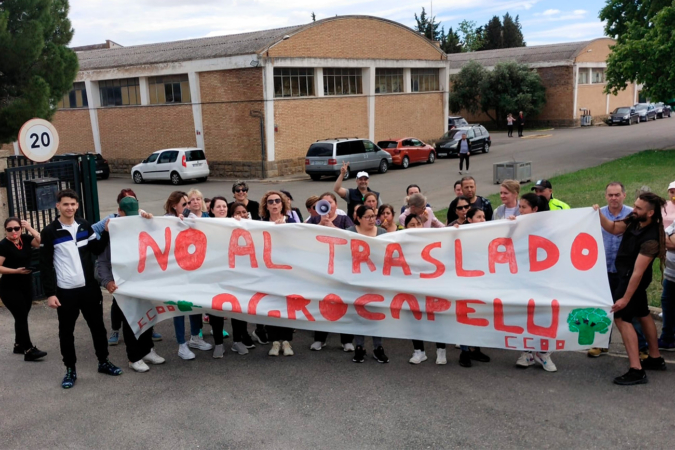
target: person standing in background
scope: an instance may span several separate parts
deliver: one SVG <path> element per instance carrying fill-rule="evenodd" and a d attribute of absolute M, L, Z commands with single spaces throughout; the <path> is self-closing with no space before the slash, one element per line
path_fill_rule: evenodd
<path fill-rule="evenodd" d="M 523 133 L 525 122 L 524 115 L 522 111 L 520 111 L 519 114 L 517 121 L 518 125 L 518 137 L 523 137 Z"/>
<path fill-rule="evenodd" d="M 469 170 L 470 146 L 471 146 L 470 142 L 467 138 L 467 134 L 463 132 L 460 141 L 458 145 L 459 151 L 459 174 L 462 175 L 463 165 L 464 161 L 466 161 L 466 171 L 468 174 Z"/>
<path fill-rule="evenodd" d="M 507 121 L 508 137 L 513 137 L 513 125 L 515 120 L 511 113 L 510 112 L 507 116 Z"/>

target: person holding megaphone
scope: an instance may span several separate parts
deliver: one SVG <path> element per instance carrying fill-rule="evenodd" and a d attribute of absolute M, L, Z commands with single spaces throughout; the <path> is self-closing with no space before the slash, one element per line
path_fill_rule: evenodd
<path fill-rule="evenodd" d="M 314 204 L 313 208 L 318 215 L 310 217 L 307 223 L 312 224 L 338 228 L 346 230 L 354 225 L 351 219 L 346 215 L 341 215 L 337 214 L 337 199 L 335 195 L 329 191 L 320 196 L 318 201 Z M 325 347 L 328 333 L 321 331 L 316 331 L 314 335 L 315 342 L 310 347 L 311 350 L 318 351 Z M 353 335 L 341 334 L 341 344 L 345 352 L 354 352 Z"/>

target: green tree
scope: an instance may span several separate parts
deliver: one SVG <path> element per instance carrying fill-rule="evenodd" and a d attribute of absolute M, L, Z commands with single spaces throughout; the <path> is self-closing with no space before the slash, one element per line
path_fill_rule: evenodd
<path fill-rule="evenodd" d="M 419 17 L 415 13 L 415 18 L 416 22 L 415 31 L 416 31 L 424 35 L 429 39 L 433 41 L 441 41 L 441 34 L 439 30 L 440 23 L 436 22 L 435 17 L 428 17 L 424 7 Z"/>
<path fill-rule="evenodd" d="M 474 21 L 463 20 L 458 27 L 459 32 L 461 36 L 462 50 L 464 52 L 468 52 L 480 50 L 482 47 L 482 31 L 476 27 L 476 22 Z"/>
<path fill-rule="evenodd" d="M 526 46 L 522 32 L 522 28 L 519 19 L 519 15 L 516 16 L 515 20 L 511 17 L 508 11 L 503 17 L 502 26 L 503 48 L 507 48 L 522 47 Z"/>
<path fill-rule="evenodd" d="M 458 113 L 463 110 L 473 114 L 478 113 L 481 109 L 480 97 L 483 83 L 488 74 L 487 70 L 479 63 L 475 61 L 470 61 L 456 74 L 451 77 L 452 88 L 449 97 L 449 104 L 450 110 L 454 113 Z"/>
<path fill-rule="evenodd" d="M 644 94 L 655 100 L 667 101 L 675 97 L 675 39 L 673 33 L 675 29 L 675 3 L 671 0 L 645 0 L 641 1 L 621 0 L 606 0 L 606 6 L 600 11 L 599 18 L 605 22 L 605 34 L 617 40 L 607 61 L 605 92 L 615 94 L 626 88 L 627 83 L 634 82 L 644 85 Z"/>
<path fill-rule="evenodd" d="M 498 63 L 492 71 L 487 70 L 475 61 L 471 61 L 452 77 L 452 87 L 449 99 L 449 105 L 452 112 L 457 113 L 463 110 L 473 114 L 482 111 L 497 125 L 504 121 L 508 113 L 516 113 L 522 110 L 526 116 L 534 116 L 540 113 L 546 101 L 545 90 L 540 77 L 536 71 L 530 69 L 525 65 L 510 61 Z"/>
<path fill-rule="evenodd" d="M 492 71 L 488 72 L 488 76 L 484 80 L 481 86 L 480 99 L 482 111 L 496 124 L 502 123 L 508 113 L 516 113 L 523 110 L 525 116 L 535 116 L 540 113 L 546 102 L 545 88 L 538 73 L 524 64 L 519 64 L 514 61 L 498 62 Z"/>
<path fill-rule="evenodd" d="M 451 27 L 446 35 L 443 28 L 441 32 L 442 34 L 441 47 L 444 52 L 448 54 L 455 53 L 459 53 L 462 51 L 462 47 L 459 35 L 455 30 Z"/>
<path fill-rule="evenodd" d="M 604 310 L 592 308 L 579 308 L 573 310 L 569 315 L 567 321 L 570 331 L 579 333 L 578 341 L 579 345 L 592 345 L 595 338 L 595 333 L 606 334 L 610 329 L 612 323 Z"/>
<path fill-rule="evenodd" d="M 78 61 L 75 53 L 67 47 L 74 34 L 67 16 L 69 7 L 67 0 L 0 0 L 0 144 L 14 141 L 22 124 L 33 117 L 51 119 L 62 96 L 70 90 L 78 70 Z"/>
<path fill-rule="evenodd" d="M 498 16 L 494 16 L 482 29 L 482 43 L 481 50 L 488 50 L 504 48 L 503 35 L 503 28 L 501 20 Z"/>

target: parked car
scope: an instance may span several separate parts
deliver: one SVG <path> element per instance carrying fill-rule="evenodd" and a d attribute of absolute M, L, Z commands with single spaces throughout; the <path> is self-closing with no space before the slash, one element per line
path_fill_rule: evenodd
<path fill-rule="evenodd" d="M 110 168 L 107 160 L 102 157 L 102 155 L 94 152 L 88 152 L 84 154 L 95 155 L 96 159 L 96 174 L 97 178 L 100 178 L 104 180 L 108 180 L 110 173 Z M 66 153 L 61 156 L 72 156 L 76 157 L 82 155 L 78 153 Z"/>
<path fill-rule="evenodd" d="M 470 142 L 471 152 L 479 152 L 488 153 L 491 145 L 491 138 L 489 132 L 481 125 L 470 125 L 450 130 L 446 133 L 436 142 L 435 147 L 436 153 L 438 157 L 459 154 L 459 143 L 463 133 L 467 133 L 467 138 Z"/>
<path fill-rule="evenodd" d="M 634 108 L 628 107 L 617 107 L 611 114 L 607 122 L 609 126 L 616 124 L 625 124 L 630 125 L 633 123 L 639 124 L 640 120 L 640 116 Z"/>
<path fill-rule="evenodd" d="M 198 148 L 175 148 L 161 150 L 154 152 L 142 162 L 133 167 L 131 171 L 133 181 L 138 184 L 151 180 L 164 180 L 171 181 L 172 184 L 177 185 L 188 179 L 196 179 L 202 182 L 206 181 L 210 173 L 208 163 L 204 151 Z"/>
<path fill-rule="evenodd" d="M 313 180 L 317 181 L 323 176 L 339 176 L 343 162 L 349 162 L 349 167 L 344 179 L 348 179 L 352 172 L 375 170 L 385 174 L 392 163 L 392 156 L 369 140 L 356 138 L 336 138 L 334 139 L 319 140 L 309 146 L 305 161 L 305 171 Z"/>
<path fill-rule="evenodd" d="M 661 118 L 670 117 L 671 115 L 672 110 L 670 106 L 662 102 L 659 102 L 654 104 L 655 109 L 657 118 Z"/>
<path fill-rule="evenodd" d="M 451 130 L 455 128 L 460 127 L 468 126 L 469 124 L 466 120 L 466 119 L 460 116 L 450 116 L 448 119 L 448 130 Z"/>
<path fill-rule="evenodd" d="M 656 120 L 656 110 L 653 104 L 649 103 L 639 103 L 635 105 L 635 109 L 639 116 L 641 121 L 647 121 L 651 119 Z"/>
<path fill-rule="evenodd" d="M 379 141 L 376 145 L 392 155 L 392 161 L 394 165 L 397 165 L 406 170 L 411 163 L 418 163 L 427 162 L 431 164 L 435 162 L 436 156 L 434 148 L 418 139 L 414 138 L 402 138 L 398 139 L 392 139 L 384 141 Z"/>

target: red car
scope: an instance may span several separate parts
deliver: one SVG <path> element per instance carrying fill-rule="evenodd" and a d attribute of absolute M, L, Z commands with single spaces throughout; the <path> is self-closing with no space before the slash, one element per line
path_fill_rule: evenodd
<path fill-rule="evenodd" d="M 411 163 L 418 163 L 427 162 L 431 164 L 435 162 L 436 156 L 435 149 L 429 145 L 416 138 L 407 137 L 407 138 L 385 140 L 378 142 L 378 146 L 392 155 L 393 164 L 397 165 L 406 170 Z"/>

